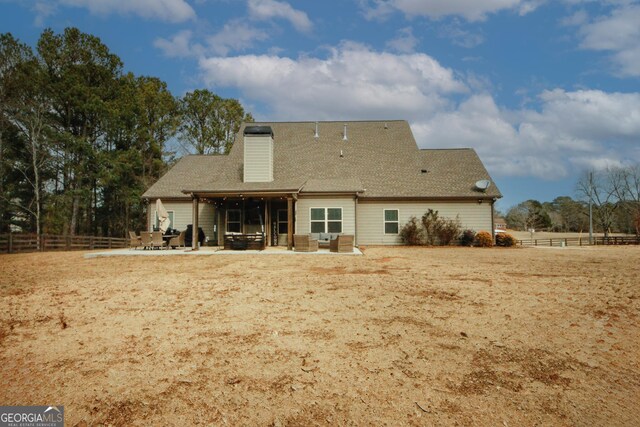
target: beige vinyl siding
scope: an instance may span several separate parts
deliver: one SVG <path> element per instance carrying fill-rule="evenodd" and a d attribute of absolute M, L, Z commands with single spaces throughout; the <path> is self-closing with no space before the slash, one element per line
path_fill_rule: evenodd
<path fill-rule="evenodd" d="M 186 230 L 188 224 L 192 223 L 192 201 L 186 201 L 184 202 L 163 202 L 165 209 L 174 212 L 174 223 L 169 226 L 175 228 L 181 231 Z M 215 212 L 213 205 L 199 202 L 199 225 L 203 230 L 207 238 L 212 239 L 213 235 Z M 149 230 L 152 230 L 155 222 L 155 201 L 148 206 L 151 211 Z"/>
<path fill-rule="evenodd" d="M 269 136 L 246 136 L 244 142 L 244 182 L 269 182 L 273 181 L 273 139 Z"/>
<path fill-rule="evenodd" d="M 438 210 L 440 216 L 453 219 L 458 215 L 463 229 L 472 229 L 476 231 L 491 231 L 491 204 L 487 202 L 478 205 L 477 201 L 465 202 L 368 202 L 359 200 L 357 212 L 358 244 L 364 245 L 368 244 L 383 245 L 402 244 L 398 235 L 384 234 L 384 209 L 398 209 L 399 229 L 405 225 L 411 216 L 415 216 L 419 220 L 428 209 Z"/>
<path fill-rule="evenodd" d="M 342 234 L 355 234 L 355 200 L 352 196 L 348 198 L 301 198 L 296 202 L 295 209 L 296 220 L 295 225 L 295 234 L 306 234 L 310 233 L 310 208 L 342 208 Z"/>

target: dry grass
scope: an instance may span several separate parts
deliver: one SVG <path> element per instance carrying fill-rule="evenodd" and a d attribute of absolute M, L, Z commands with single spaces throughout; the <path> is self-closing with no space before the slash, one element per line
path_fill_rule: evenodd
<path fill-rule="evenodd" d="M 64 404 L 68 425 L 361 425 L 640 425 L 640 326 L 639 247 L 566 249 L 368 248 L 363 257 L 291 256 L 134 257 L 83 259 L 81 253 L 53 253 L 0 256 L 0 295 L 3 309 L 0 315 L 0 401 L 4 404 Z"/>

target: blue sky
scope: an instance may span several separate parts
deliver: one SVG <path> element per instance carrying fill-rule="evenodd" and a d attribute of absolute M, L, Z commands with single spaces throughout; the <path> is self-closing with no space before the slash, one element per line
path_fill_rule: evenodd
<path fill-rule="evenodd" d="M 475 147 L 505 197 L 497 206 L 504 210 L 525 199 L 551 200 L 560 195 L 575 196 L 575 182 L 584 170 L 640 162 L 640 0 L 327 0 L 323 1 L 225 0 L 0 0 L 0 31 L 10 33 L 33 46 L 44 27 L 59 32 L 70 25 L 97 36 L 124 60 L 126 70 L 141 75 L 154 75 L 166 81 L 175 96 L 204 86 L 223 96 L 238 98 L 258 120 L 312 120 L 405 119 L 410 122 L 418 144 L 423 148 Z"/>

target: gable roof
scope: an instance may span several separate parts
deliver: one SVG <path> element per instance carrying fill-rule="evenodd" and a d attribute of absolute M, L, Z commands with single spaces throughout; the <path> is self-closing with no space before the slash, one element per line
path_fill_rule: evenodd
<path fill-rule="evenodd" d="M 355 122 L 318 122 L 318 137 L 315 138 L 316 122 L 267 122 L 243 124 L 228 156 L 185 156 L 142 196 L 148 198 L 171 198 L 186 197 L 185 192 L 239 193 L 253 191 L 316 193 L 357 193 L 364 198 L 480 198 L 502 197 L 498 189 L 494 184 L 485 192 L 478 191 L 473 184 L 479 180 L 491 178 L 473 149 L 419 149 L 407 121 L 359 121 Z M 244 130 L 246 126 L 270 126 L 274 135 L 274 181 L 261 183 L 244 183 L 243 176 Z M 347 140 L 343 140 L 345 123 L 347 127 Z"/>

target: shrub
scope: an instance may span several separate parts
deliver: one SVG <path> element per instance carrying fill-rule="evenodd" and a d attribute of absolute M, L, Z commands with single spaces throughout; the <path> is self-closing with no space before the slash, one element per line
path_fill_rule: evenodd
<path fill-rule="evenodd" d="M 420 245 L 422 242 L 422 230 L 420 226 L 416 217 L 412 216 L 406 224 L 402 228 L 400 231 L 400 237 L 403 242 L 408 245 Z"/>
<path fill-rule="evenodd" d="M 473 246 L 475 240 L 476 234 L 474 230 L 468 229 L 462 233 L 462 234 L 460 238 L 460 243 L 462 246 L 466 246 L 468 247 Z"/>
<path fill-rule="evenodd" d="M 437 237 L 440 245 L 446 246 L 451 244 L 452 241 L 456 240 L 460 236 L 461 230 L 461 226 L 458 215 L 455 219 L 440 219 L 440 224 L 437 231 Z"/>
<path fill-rule="evenodd" d="M 509 247 L 515 246 L 516 244 L 516 240 L 512 235 L 505 233 L 499 233 L 497 234 L 496 235 L 496 246 Z"/>
<path fill-rule="evenodd" d="M 476 234 L 475 239 L 475 246 L 482 247 L 492 247 L 493 245 L 493 239 L 490 233 L 485 231 L 481 231 Z"/>
<path fill-rule="evenodd" d="M 428 211 L 423 215 L 421 219 L 424 235 L 425 243 L 428 245 L 435 245 L 437 241 L 440 230 L 442 225 L 439 216 L 438 211 L 434 211 L 433 209 L 428 209 Z"/>

